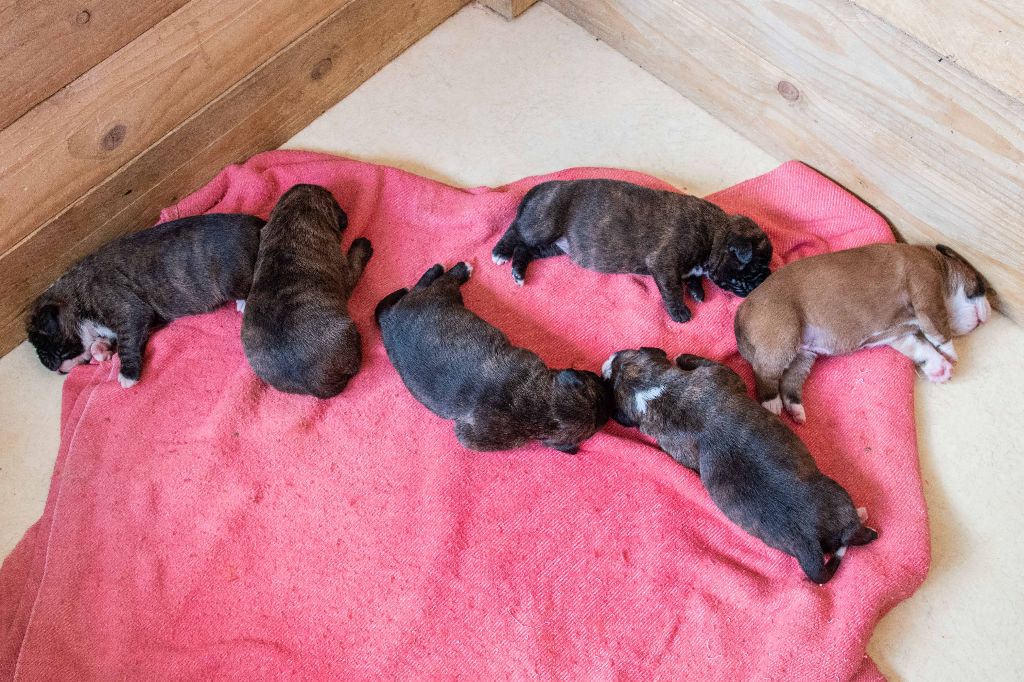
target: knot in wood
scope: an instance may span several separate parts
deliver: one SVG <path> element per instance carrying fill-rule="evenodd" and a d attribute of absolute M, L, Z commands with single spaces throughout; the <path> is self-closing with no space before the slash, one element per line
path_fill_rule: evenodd
<path fill-rule="evenodd" d="M 800 96 L 800 91 L 795 85 L 788 81 L 784 80 L 778 82 L 777 86 L 777 90 L 784 99 L 791 102 L 796 101 Z"/>
<path fill-rule="evenodd" d="M 332 59 L 328 57 L 323 59 L 316 64 L 315 64 L 310 73 L 311 80 L 320 80 L 330 71 L 333 65 Z"/>
<path fill-rule="evenodd" d="M 115 149 L 122 144 L 126 136 L 126 126 L 123 124 L 117 124 L 108 130 L 103 136 L 101 140 L 101 146 L 106 150 L 110 151 Z"/>
<path fill-rule="evenodd" d="M 91 18 L 91 13 L 87 10 L 83 10 L 77 14 L 74 20 L 77 25 L 83 25 L 89 22 Z"/>

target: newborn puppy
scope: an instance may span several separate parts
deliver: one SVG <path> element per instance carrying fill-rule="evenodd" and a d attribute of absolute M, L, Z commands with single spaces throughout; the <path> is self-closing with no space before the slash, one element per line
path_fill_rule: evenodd
<path fill-rule="evenodd" d="M 877 531 L 862 525 L 866 512 L 855 508 L 847 491 L 819 471 L 805 445 L 776 418 L 748 397 L 741 377 L 720 363 L 690 355 L 680 355 L 673 365 L 662 349 L 650 348 L 615 352 L 604 365 L 604 374 L 613 384 L 616 420 L 627 426 L 635 426 L 654 439 L 674 460 L 698 473 L 713 502 L 729 519 L 770 546 L 794 556 L 809 579 L 822 585 L 835 574 L 848 546 L 866 544 L 877 538 Z"/>
<path fill-rule="evenodd" d="M 610 416 L 610 396 L 604 383 L 595 373 L 570 369 L 551 371 L 535 353 L 512 345 L 504 334 L 464 307 L 459 287 L 469 279 L 471 268 L 461 261 L 446 273 L 440 264 L 432 266 L 410 292 L 404 288 L 385 297 L 377 306 L 376 315 L 388 357 L 415 398 L 440 417 L 455 421 L 455 434 L 465 447 L 475 450 L 503 450 L 517 447 L 533 439 L 541 440 L 545 445 L 569 453 L 577 452 L 579 444 L 600 429 Z"/>
<path fill-rule="evenodd" d="M 140 379 L 145 347 L 152 329 L 180 317 L 207 312 L 233 299 L 244 299 L 249 291 L 263 220 L 254 216 L 235 214 L 208 214 L 171 221 L 134 234 L 115 239 L 74 265 L 36 300 L 28 316 L 27 333 L 45 367 L 65 374 L 78 364 L 109 359 L 116 348 L 121 360 L 119 383 L 127 389 Z"/>
<path fill-rule="evenodd" d="M 242 340 L 246 355 L 255 373 L 268 384 L 281 391 L 329 398 L 341 392 L 361 365 L 361 341 L 357 328 L 347 311 L 348 301 L 372 254 L 371 242 L 364 238 L 354 240 L 346 256 L 340 253 L 340 235 L 347 225 L 347 217 L 328 190 L 315 185 L 301 184 L 293 187 L 280 198 L 262 232 L 256 268 L 243 316 Z"/>
<path fill-rule="evenodd" d="M 533 187 L 522 200 L 515 220 L 492 250 L 493 261 L 499 265 L 511 260 L 513 277 L 518 285 L 524 284 L 526 269 L 531 260 L 565 254 L 582 267 L 602 273 L 629 273 L 653 276 L 672 320 L 686 323 L 692 315 L 684 301 L 683 284 L 696 303 L 705 299 L 701 275 L 706 275 L 720 287 L 744 297 L 768 276 L 773 247 L 764 232 L 749 217 L 728 214 L 712 203 L 696 197 L 673 192 L 656 190 L 620 181 L 596 179 L 546 182 Z"/>
<path fill-rule="evenodd" d="M 783 405 L 797 423 L 806 421 L 801 390 L 816 358 L 850 353 L 861 348 L 888 345 L 913 360 L 932 382 L 947 382 L 957 358 L 951 338 L 969 333 L 991 316 L 985 280 L 975 268 L 949 247 L 941 245 L 934 248 L 904 244 L 876 244 L 797 260 L 774 273 L 740 305 L 734 322 L 739 351 L 752 366 L 756 375 L 758 399 L 770 410 L 779 415 Z"/>

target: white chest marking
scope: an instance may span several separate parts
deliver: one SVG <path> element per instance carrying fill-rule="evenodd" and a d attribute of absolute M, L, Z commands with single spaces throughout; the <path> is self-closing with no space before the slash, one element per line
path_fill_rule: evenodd
<path fill-rule="evenodd" d="M 555 241 L 555 245 L 561 249 L 564 253 L 569 254 L 569 246 L 568 241 L 566 237 L 562 237 Z"/>
<path fill-rule="evenodd" d="M 642 415 L 646 412 L 649 403 L 661 396 L 664 392 L 664 387 L 660 385 L 638 391 L 634 396 L 634 403 L 636 411 Z"/>

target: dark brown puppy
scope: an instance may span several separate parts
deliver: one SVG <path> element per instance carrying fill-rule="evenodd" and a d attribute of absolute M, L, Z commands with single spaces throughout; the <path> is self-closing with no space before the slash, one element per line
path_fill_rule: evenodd
<path fill-rule="evenodd" d="M 683 285 L 697 303 L 705 299 L 701 275 L 706 275 L 720 287 L 744 297 L 768 276 L 773 247 L 764 232 L 749 217 L 728 214 L 712 203 L 696 197 L 673 192 L 656 190 L 620 181 L 595 179 L 571 181 L 549 181 L 533 187 L 522 200 L 515 220 L 492 250 L 492 259 L 499 265 L 511 260 L 513 277 L 520 286 L 525 282 L 526 267 L 534 259 L 566 254 L 581 267 L 605 273 L 629 273 L 653 276 L 672 320 L 686 323 L 692 316 L 684 301 Z"/>
<path fill-rule="evenodd" d="M 848 546 L 867 544 L 878 536 L 874 530 L 863 525 L 864 510 L 856 510 L 847 491 L 819 471 L 805 445 L 773 415 L 749 398 L 741 378 L 722 364 L 692 355 L 680 355 L 674 365 L 660 348 L 619 351 L 607 360 L 603 372 L 613 385 L 616 420 L 627 426 L 637 426 L 678 462 L 698 473 L 712 500 L 727 517 L 753 536 L 796 558 L 809 579 L 820 584 L 828 581 L 838 568 Z"/>
<path fill-rule="evenodd" d="M 329 191 L 318 185 L 295 185 L 280 198 L 262 232 L 256 269 L 243 317 L 242 339 L 246 355 L 256 375 L 280 391 L 329 398 L 341 392 L 361 365 L 360 335 L 347 310 L 348 301 L 372 254 L 371 244 L 365 237 L 354 240 L 346 256 L 339 252 L 341 234 L 347 225 L 347 217 Z"/>
<path fill-rule="evenodd" d="M 580 443 L 596 433 L 610 416 L 610 394 L 600 377 L 590 371 L 550 370 L 536 354 L 512 345 L 504 334 L 464 307 L 459 287 L 468 280 L 472 268 L 460 262 L 446 273 L 440 265 L 435 265 L 424 274 L 412 290 L 402 289 L 384 298 L 377 306 L 376 315 L 388 356 L 413 396 L 438 416 L 455 421 L 455 431 L 460 442 L 470 450 L 509 450 L 534 439 L 563 452 L 575 453 Z"/>
<path fill-rule="evenodd" d="M 180 317 L 207 312 L 230 300 L 246 298 L 250 287 L 263 219 L 248 215 L 214 214 L 177 219 L 112 241 L 77 263 L 34 302 L 28 319 L 27 334 L 45 367 L 66 374 L 77 364 L 108 359 L 116 347 L 121 363 L 119 381 L 127 389 L 140 379 L 145 347 L 152 329 Z"/>
<path fill-rule="evenodd" d="M 798 424 L 806 420 L 801 391 L 817 357 L 845 354 L 864 348 L 887 345 L 912 359 L 931 382 L 945 382 L 950 378 L 956 357 L 952 337 L 967 334 L 989 318 L 991 310 L 986 283 L 980 273 L 956 252 L 942 244 L 936 247 L 902 244 L 875 244 L 797 260 L 780 269 L 739 306 L 734 323 L 739 352 L 754 367 L 759 401 L 777 415 L 784 407 Z"/>

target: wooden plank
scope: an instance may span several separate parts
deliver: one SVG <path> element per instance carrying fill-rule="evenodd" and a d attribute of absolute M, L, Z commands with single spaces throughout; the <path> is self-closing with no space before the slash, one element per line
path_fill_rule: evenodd
<path fill-rule="evenodd" d="M 184 5 L 188 0 L 93 0 L 86 5 L 48 0 L 20 0 L 0 5 L 0 83 L 4 83 L 4 96 L 0 101 L 0 129 L 6 126 L 30 109 Z"/>
<path fill-rule="evenodd" d="M 483 5 L 500 14 L 507 19 L 513 19 L 523 13 L 531 6 L 537 2 L 537 0 L 480 0 Z"/>
<path fill-rule="evenodd" d="M 966 2 L 951 0 L 854 0 L 857 4 L 899 29 L 918 39 L 937 52 L 937 58 L 952 61 L 1015 98 L 1024 100 L 1024 80 L 1020 77 L 1024 69 L 1024 3 L 1019 0 L 973 0 Z"/>
<path fill-rule="evenodd" d="M 932 50 L 856 5 L 840 0 L 737 0 L 728 4 L 698 0 L 547 0 L 553 6 L 777 157 L 801 158 L 838 181 L 882 211 L 908 241 L 951 243 L 972 259 L 1000 291 L 1005 309 L 1021 318 L 1024 308 L 1024 231 L 1019 220 L 1024 211 L 1024 104 L 952 64 L 938 61 Z"/>
<path fill-rule="evenodd" d="M 277 147 L 465 4 L 466 0 L 353 0 L 179 126 L 39 230 L 15 250 L 0 259 L 0 355 L 24 339 L 23 316 L 30 302 L 72 263 L 115 236 L 154 224 L 161 209 L 208 181 L 226 164 L 241 161 L 254 153 Z"/>
<path fill-rule="evenodd" d="M 6 252 L 40 226 L 288 44 L 350 0 L 298 3 L 288 0 L 193 0 L 0 132 L 0 242 L 0 255 Z"/>

